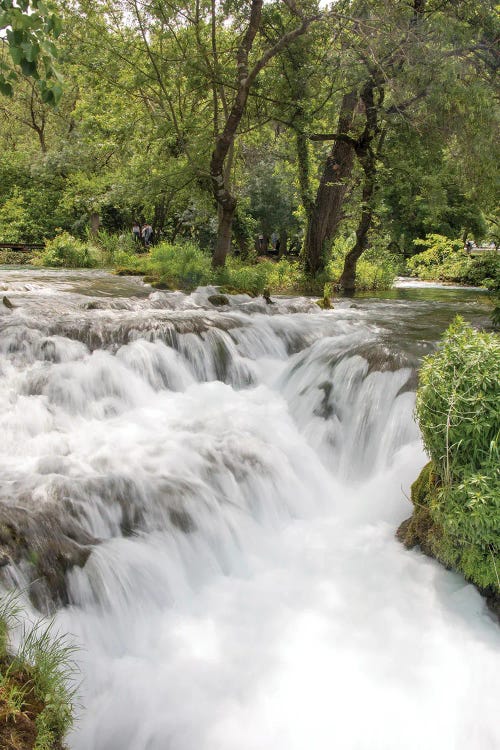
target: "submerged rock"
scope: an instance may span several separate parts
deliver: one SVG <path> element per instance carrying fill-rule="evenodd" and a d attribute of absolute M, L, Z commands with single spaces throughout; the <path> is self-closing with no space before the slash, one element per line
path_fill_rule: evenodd
<path fill-rule="evenodd" d="M 215 295 L 210 295 L 208 298 L 208 302 L 215 306 L 220 306 L 229 305 L 229 301 L 228 297 L 222 294 L 213 294 Z"/>
<path fill-rule="evenodd" d="M 329 297 L 326 296 L 322 298 L 317 300 L 316 299 L 316 303 L 321 309 L 325 310 L 329 309 L 333 309 L 333 305 L 332 305 Z"/>

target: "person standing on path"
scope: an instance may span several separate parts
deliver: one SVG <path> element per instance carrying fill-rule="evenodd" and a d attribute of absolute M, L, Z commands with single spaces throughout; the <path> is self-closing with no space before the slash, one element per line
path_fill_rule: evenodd
<path fill-rule="evenodd" d="M 142 235 L 143 243 L 145 248 L 149 248 L 151 244 L 153 235 L 153 231 L 152 226 L 147 222 L 142 229 Z"/>
<path fill-rule="evenodd" d="M 132 235 L 135 242 L 140 243 L 141 241 L 141 230 L 140 225 L 136 222 L 135 221 L 132 227 Z"/>

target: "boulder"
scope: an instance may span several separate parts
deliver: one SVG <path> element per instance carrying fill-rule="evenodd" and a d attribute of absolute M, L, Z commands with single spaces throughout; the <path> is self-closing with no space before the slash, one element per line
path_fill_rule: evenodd
<path fill-rule="evenodd" d="M 229 301 L 228 297 L 222 294 L 209 295 L 208 300 L 212 305 L 217 307 L 220 306 L 229 305 Z"/>

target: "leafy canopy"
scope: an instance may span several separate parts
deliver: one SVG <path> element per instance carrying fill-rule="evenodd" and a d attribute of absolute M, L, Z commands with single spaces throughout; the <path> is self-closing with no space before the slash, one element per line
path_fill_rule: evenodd
<path fill-rule="evenodd" d="M 57 104 L 62 94 L 61 79 L 55 68 L 57 52 L 54 42 L 61 32 L 61 22 L 52 5 L 41 0 L 0 0 L 0 33 L 3 38 L 3 48 L 0 60 L 0 93 L 12 97 L 14 90 L 14 85 L 19 78 L 20 73 L 37 81 L 42 100 L 49 104 Z"/>

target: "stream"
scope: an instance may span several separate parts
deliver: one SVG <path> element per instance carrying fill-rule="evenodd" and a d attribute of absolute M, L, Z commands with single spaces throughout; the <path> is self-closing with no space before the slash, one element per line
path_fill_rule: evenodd
<path fill-rule="evenodd" d="M 231 297 L 229 306 L 215 308 L 207 299 L 215 290 L 207 287 L 190 294 L 156 291 L 135 277 L 115 277 L 100 271 L 63 272 L 0 269 L 0 291 L 14 307 L 0 306 L 0 504 L 9 512 L 18 512 L 46 555 L 67 560 L 61 574 L 52 581 L 36 580 L 34 559 L 21 559 L 2 568 L 4 584 L 34 588 L 38 608 L 55 614 L 55 626 L 77 642 L 81 680 L 77 721 L 68 740 L 70 750 L 482 750 L 500 749 L 500 630 L 474 587 L 416 550 L 406 551 L 395 538 L 396 527 L 411 514 L 410 487 L 426 460 L 413 414 L 418 365 L 457 313 L 479 326 L 488 320 L 485 293 L 402 281 L 390 292 L 337 301 L 332 311 L 321 311 L 312 299 L 274 297 L 275 305 L 243 295 Z"/>

